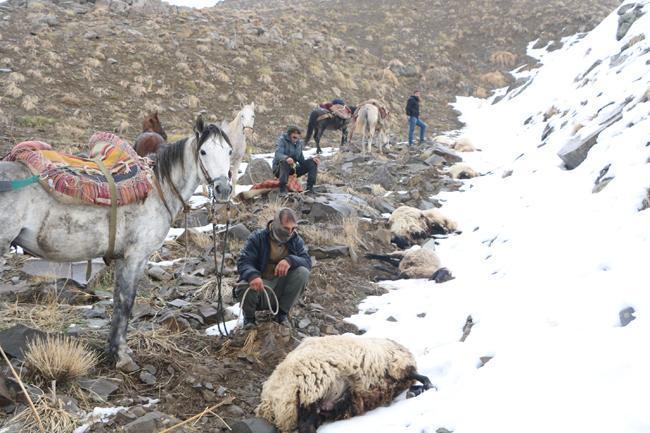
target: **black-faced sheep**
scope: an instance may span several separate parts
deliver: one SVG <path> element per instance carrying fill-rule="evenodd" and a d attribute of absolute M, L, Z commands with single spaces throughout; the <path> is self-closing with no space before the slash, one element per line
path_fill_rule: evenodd
<path fill-rule="evenodd" d="M 395 276 L 400 279 L 411 278 L 431 278 L 441 267 L 441 263 L 439 258 L 435 252 L 427 248 L 417 248 L 415 247 L 406 251 L 399 251 L 384 255 L 370 254 L 366 255 L 367 258 L 381 260 L 385 261 L 398 268 L 399 274 Z"/>
<path fill-rule="evenodd" d="M 260 405 L 256 408 L 256 414 L 273 424 L 283 433 L 293 432 L 297 428 L 300 433 L 314 433 L 323 422 L 343 419 L 362 414 L 377 407 L 388 404 L 398 395 L 411 387 L 416 380 L 423 384 L 423 390 L 433 387 L 429 379 L 417 373 L 415 360 L 411 352 L 403 346 L 389 339 L 342 336 L 308 337 L 279 364 L 263 386 Z"/>
<path fill-rule="evenodd" d="M 448 173 L 453 179 L 470 179 L 478 176 L 479 174 L 469 166 L 466 164 L 461 163 L 457 163 L 449 168 Z"/>
<path fill-rule="evenodd" d="M 423 211 L 414 207 L 406 206 L 400 206 L 391 215 L 389 219 L 390 228 L 392 236 L 392 242 L 402 248 L 406 248 L 419 239 L 426 238 L 434 234 L 447 234 L 457 230 L 457 224 L 436 209 L 432 209 Z"/>

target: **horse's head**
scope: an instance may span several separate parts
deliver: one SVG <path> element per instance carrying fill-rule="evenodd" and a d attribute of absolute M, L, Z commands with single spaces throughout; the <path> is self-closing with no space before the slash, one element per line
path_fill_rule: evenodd
<path fill-rule="evenodd" d="M 244 106 L 239 112 L 240 120 L 242 127 L 244 133 L 246 134 L 254 132 L 255 112 L 255 102 Z"/>
<path fill-rule="evenodd" d="M 232 153 L 232 147 L 229 139 L 223 128 L 213 124 L 205 124 L 200 115 L 195 122 L 194 129 L 197 138 L 196 145 L 197 157 L 201 171 L 206 182 L 210 184 L 213 189 L 213 193 L 216 198 L 222 200 L 228 200 L 232 189 L 230 181 L 231 177 L 230 166 L 230 156 Z"/>
<path fill-rule="evenodd" d="M 157 133 L 161 136 L 167 141 L 167 135 L 163 128 L 158 116 L 158 112 L 154 112 L 146 116 L 143 121 L 143 132 L 153 132 Z"/>

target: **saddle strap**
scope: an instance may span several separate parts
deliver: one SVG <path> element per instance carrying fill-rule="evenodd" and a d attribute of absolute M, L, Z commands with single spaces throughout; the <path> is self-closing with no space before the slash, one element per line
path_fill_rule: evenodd
<path fill-rule="evenodd" d="M 175 216 L 167 202 L 164 196 L 163 192 L 162 187 L 156 175 L 153 176 L 154 184 L 162 201 L 170 216 L 172 223 L 175 217 Z"/>
<path fill-rule="evenodd" d="M 111 260 L 114 254 L 116 231 L 117 207 L 117 189 L 114 178 L 110 172 L 99 158 L 95 158 L 94 160 L 109 183 L 109 187 L 111 203 L 109 222 L 109 243 L 107 252 L 104 258 L 108 261 Z"/>

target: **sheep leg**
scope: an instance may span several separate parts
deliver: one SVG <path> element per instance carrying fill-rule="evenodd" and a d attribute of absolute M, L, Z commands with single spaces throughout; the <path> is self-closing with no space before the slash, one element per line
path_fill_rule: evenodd
<path fill-rule="evenodd" d="M 419 381 L 422 385 L 422 392 L 426 390 L 433 389 L 431 388 L 437 389 L 431 382 L 429 378 L 416 372 L 414 372 L 408 377 L 411 379 Z"/>
<path fill-rule="evenodd" d="M 316 433 L 317 428 L 319 424 L 318 404 L 312 404 L 307 407 L 299 406 L 298 411 L 298 433 Z"/>

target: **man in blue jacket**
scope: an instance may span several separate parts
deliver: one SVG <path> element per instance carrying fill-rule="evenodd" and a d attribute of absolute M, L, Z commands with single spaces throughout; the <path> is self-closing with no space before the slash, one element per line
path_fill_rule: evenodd
<path fill-rule="evenodd" d="M 420 127 L 420 134 L 419 141 L 421 145 L 425 138 L 425 134 L 427 126 L 419 117 L 420 115 L 420 104 L 421 100 L 420 93 L 417 89 L 408 99 L 406 107 L 406 113 L 408 117 L 409 130 L 408 135 L 408 146 L 413 146 L 414 132 L 416 126 Z"/>
<path fill-rule="evenodd" d="M 289 126 L 286 132 L 279 137 L 276 144 L 276 150 L 273 162 L 273 169 L 274 175 L 280 180 L 280 194 L 286 193 L 286 186 L 290 175 L 294 174 L 299 177 L 307 173 L 307 192 L 311 192 L 316 182 L 318 167 L 320 160 L 316 158 L 305 159 L 303 152 L 303 147 L 304 143 L 301 139 L 301 132 L 299 128 L 295 126 Z"/>
<path fill-rule="evenodd" d="M 251 234 L 241 252 L 237 263 L 237 267 L 240 277 L 240 281 L 247 282 L 251 289 L 248 293 L 241 306 L 244 317 L 244 329 L 250 329 L 256 326 L 255 312 L 269 308 L 266 296 L 262 293 L 265 285 L 271 288 L 276 294 L 279 305 L 279 312 L 275 320 L 281 324 L 288 324 L 288 315 L 291 308 L 303 292 L 307 284 L 311 268 L 311 259 L 303 240 L 295 231 L 297 220 L 295 213 L 289 208 L 282 208 L 276 214 L 273 220 L 269 222 L 266 229 L 259 230 Z M 276 309 L 275 299 L 270 295 L 271 308 Z"/>

